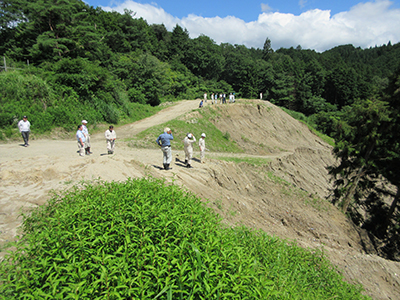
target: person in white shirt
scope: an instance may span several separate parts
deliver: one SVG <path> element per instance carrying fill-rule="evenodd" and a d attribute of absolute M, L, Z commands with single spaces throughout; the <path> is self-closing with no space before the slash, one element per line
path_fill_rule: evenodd
<path fill-rule="evenodd" d="M 206 135 L 207 134 L 203 133 L 202 132 L 201 137 L 199 141 L 200 155 L 200 159 L 201 163 L 205 163 L 204 159 L 205 157 L 205 153 L 206 149 L 205 144 L 205 139 Z"/>
<path fill-rule="evenodd" d="M 108 154 L 113 154 L 115 149 L 115 142 L 117 135 L 116 137 L 116 132 L 112 129 L 115 128 L 111 125 L 110 125 L 108 130 L 105 132 L 105 136 L 107 143 L 107 148 Z"/>
<path fill-rule="evenodd" d="M 193 134 L 189 133 L 186 136 L 183 141 L 184 143 L 185 161 L 186 167 L 188 168 L 192 168 L 191 164 L 191 160 L 193 155 L 193 143 L 197 142 L 196 141 L 196 139 Z"/>
<path fill-rule="evenodd" d="M 82 125 L 83 129 L 82 131 L 85 136 L 85 147 L 84 145 L 85 150 L 85 154 L 88 155 L 92 154 L 92 152 L 90 150 L 91 145 L 90 144 L 90 135 L 88 131 L 87 124 L 88 122 L 86 120 L 82 120 Z"/>
<path fill-rule="evenodd" d="M 28 119 L 27 116 L 23 116 L 23 119 L 19 121 L 18 126 L 20 132 L 23 138 L 24 142 L 24 146 L 27 147 L 29 146 L 29 140 L 30 128 L 31 124 L 30 123 L 27 119 Z"/>
<path fill-rule="evenodd" d="M 83 127 L 82 125 L 78 125 L 78 129 L 76 133 L 77 142 L 79 151 L 79 155 L 81 156 L 85 156 L 84 152 L 85 140 L 86 139 L 84 134 L 83 131 Z"/>

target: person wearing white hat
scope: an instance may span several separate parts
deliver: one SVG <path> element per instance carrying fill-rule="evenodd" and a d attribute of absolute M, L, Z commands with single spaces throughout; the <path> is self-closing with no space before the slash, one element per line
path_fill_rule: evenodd
<path fill-rule="evenodd" d="M 170 166 L 172 159 L 171 145 L 170 142 L 173 138 L 172 132 L 170 128 L 166 127 L 165 129 L 164 127 L 164 133 L 160 134 L 158 138 L 156 139 L 156 143 L 160 146 L 163 153 L 163 165 L 165 170 L 167 170 L 171 169 Z"/>
<path fill-rule="evenodd" d="M 85 136 L 85 144 L 84 146 L 85 150 L 85 154 L 88 155 L 92 154 L 92 152 L 90 150 L 91 145 L 90 144 L 90 134 L 89 134 L 87 126 L 86 126 L 88 122 L 86 120 L 82 120 L 82 125 L 83 129 L 82 131 Z"/>
<path fill-rule="evenodd" d="M 192 168 L 191 164 L 191 160 L 193 155 L 193 143 L 197 142 L 196 141 L 196 139 L 192 133 L 188 133 L 184 139 L 183 141 L 184 143 L 185 161 L 186 167 L 188 168 Z"/>
<path fill-rule="evenodd" d="M 201 163 L 205 163 L 204 159 L 205 157 L 205 149 L 206 151 L 205 143 L 205 139 L 206 135 L 207 134 L 203 133 L 202 132 L 201 137 L 199 141 L 200 155 L 200 159 Z"/>

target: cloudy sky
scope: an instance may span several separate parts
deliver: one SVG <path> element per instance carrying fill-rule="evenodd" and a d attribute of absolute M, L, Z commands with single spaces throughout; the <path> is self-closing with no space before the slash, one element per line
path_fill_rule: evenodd
<path fill-rule="evenodd" d="M 164 24 L 170 32 L 178 24 L 189 31 L 190 37 L 194 38 L 202 34 L 210 37 L 217 43 L 243 44 L 249 47 L 262 48 L 266 38 L 270 39 L 274 49 L 295 47 L 299 45 L 304 49 L 313 49 L 320 52 L 330 49 L 338 45 L 351 44 L 365 48 L 386 44 L 390 41 L 394 44 L 400 42 L 400 0 L 377 0 L 373 1 L 347 0 L 236 0 L 155 0 L 151 1 L 143 0 L 134 1 L 129 0 L 83 0 L 94 8 L 99 6 L 106 11 L 114 10 L 123 13 L 126 8 L 136 13 L 135 17 L 147 20 L 148 24 Z"/>

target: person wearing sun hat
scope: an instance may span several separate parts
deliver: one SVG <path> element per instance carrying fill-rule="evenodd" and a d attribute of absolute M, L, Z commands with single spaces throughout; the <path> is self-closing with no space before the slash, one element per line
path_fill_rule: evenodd
<path fill-rule="evenodd" d="M 184 145 L 185 159 L 185 163 L 187 168 L 192 168 L 191 164 L 191 160 L 193 155 L 193 143 L 197 142 L 196 141 L 196 139 L 192 133 L 188 133 L 184 139 L 183 141 Z"/>
<path fill-rule="evenodd" d="M 23 119 L 18 122 L 18 127 L 21 134 L 23 138 L 24 142 L 24 146 L 27 147 L 29 146 L 29 141 L 30 127 L 31 125 L 29 121 L 28 120 L 27 116 L 23 116 Z"/>
<path fill-rule="evenodd" d="M 88 131 L 87 125 L 88 121 L 84 120 L 82 120 L 82 125 L 83 129 L 82 131 L 85 136 L 85 144 L 84 146 L 85 150 L 85 154 L 88 155 L 92 154 L 92 152 L 90 150 L 91 145 L 90 144 L 90 135 Z"/>
<path fill-rule="evenodd" d="M 203 133 L 202 132 L 201 137 L 199 141 L 200 155 L 200 159 L 201 163 L 205 163 L 204 159 L 205 157 L 205 153 L 206 149 L 205 144 L 205 139 L 206 135 L 207 134 Z"/>

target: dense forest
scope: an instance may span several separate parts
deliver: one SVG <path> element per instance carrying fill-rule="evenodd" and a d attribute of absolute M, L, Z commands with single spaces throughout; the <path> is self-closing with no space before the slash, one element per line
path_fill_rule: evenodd
<path fill-rule="evenodd" d="M 122 14 L 92 7 L 79 0 L 6 0 L 0 2 L 0 52 L 1 60 L 0 93 L 0 139 L 9 138 L 22 115 L 29 115 L 32 126 L 38 132 L 46 132 L 58 126 L 71 131 L 84 118 L 94 123 L 121 123 L 135 120 L 138 107 L 156 106 L 163 102 L 179 99 L 196 99 L 206 93 L 232 93 L 241 98 L 258 98 L 261 92 L 264 99 L 298 113 L 319 130 L 336 139 L 334 151 L 341 164 L 331 167 L 330 171 L 335 182 L 334 201 L 362 227 L 367 229 L 379 253 L 391 259 L 400 259 L 400 216 L 399 212 L 400 180 L 399 166 L 400 98 L 400 43 L 378 46 L 367 49 L 357 48 L 351 45 L 342 45 L 321 53 L 301 47 L 273 50 L 267 31 L 263 49 L 248 48 L 242 45 L 218 44 L 205 35 L 191 39 L 186 29 L 176 25 L 170 33 L 163 24 L 149 24 L 129 10 Z"/>

